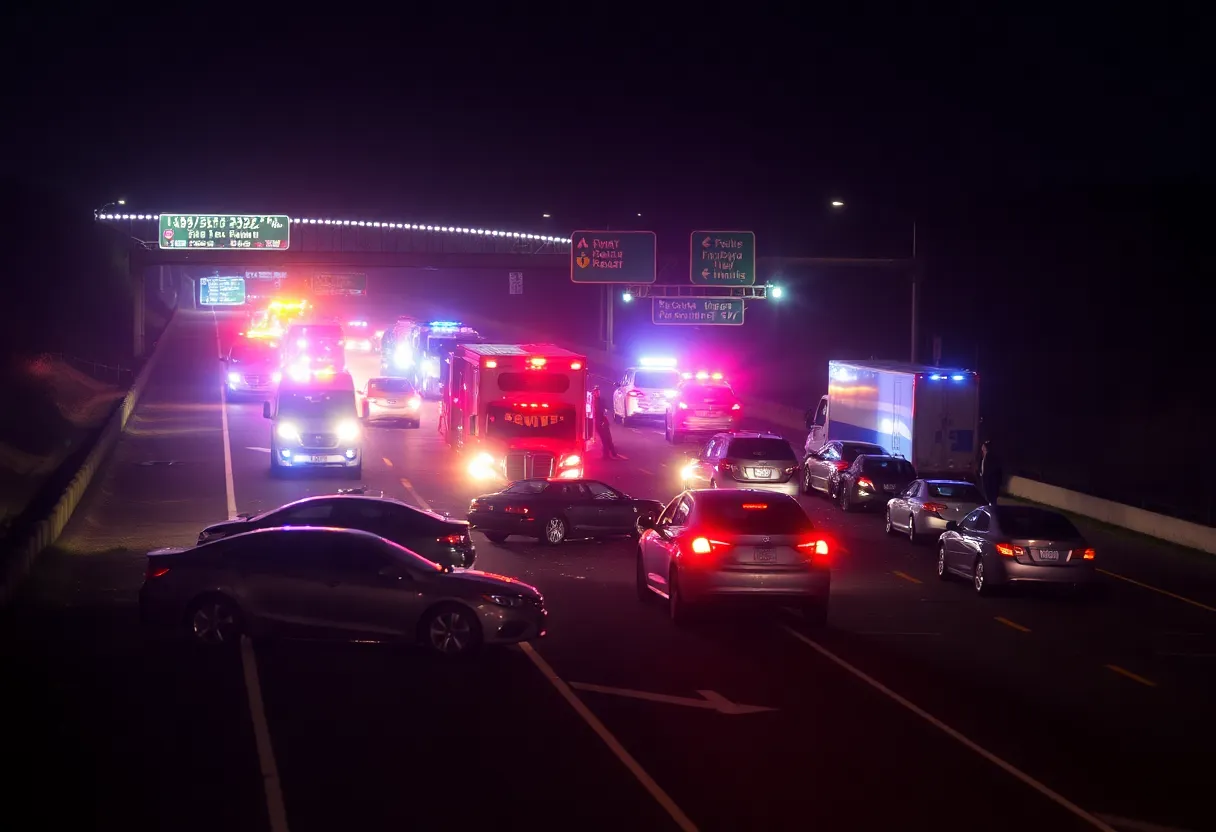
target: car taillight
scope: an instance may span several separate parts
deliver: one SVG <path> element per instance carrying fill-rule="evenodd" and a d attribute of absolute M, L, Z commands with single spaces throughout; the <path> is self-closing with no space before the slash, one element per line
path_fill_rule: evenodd
<path fill-rule="evenodd" d="M 165 575 L 170 571 L 168 567 L 158 566 L 149 563 L 146 568 L 145 579 L 148 580 L 161 577 Z"/>
<path fill-rule="evenodd" d="M 529 514 L 529 508 L 525 506 L 519 506 L 509 505 L 504 508 L 504 513 L 524 515 Z"/>
<path fill-rule="evenodd" d="M 830 548 L 828 542 L 822 539 L 816 539 L 798 544 L 797 548 L 809 556 L 821 558 L 826 558 L 830 553 Z"/>
<path fill-rule="evenodd" d="M 415 409 L 419 408 L 421 404 L 421 399 L 417 396 L 409 398 L 408 405 L 411 409 Z"/>
<path fill-rule="evenodd" d="M 944 504 L 930 502 L 923 504 L 923 510 L 934 513 L 939 513 L 947 510 L 948 507 Z"/>
<path fill-rule="evenodd" d="M 737 411 L 741 410 L 741 405 L 740 403 L 736 403 L 732 405 L 732 411 Z"/>
<path fill-rule="evenodd" d="M 733 471 L 733 467 L 731 463 L 723 461 L 718 464 L 718 470 L 723 473 L 730 473 Z"/>
<path fill-rule="evenodd" d="M 857 485 L 862 488 L 873 489 L 874 485 L 872 481 L 867 477 L 860 477 L 857 481 Z"/>
<path fill-rule="evenodd" d="M 837 471 L 842 472 L 846 470 L 850 467 L 850 463 L 841 460 L 834 462 L 836 467 Z"/>
<path fill-rule="evenodd" d="M 629 390 L 627 395 L 635 398 L 639 398 L 643 395 L 640 391 L 636 390 Z"/>
<path fill-rule="evenodd" d="M 1025 553 L 1022 547 L 1006 543 L 998 543 L 994 545 L 999 554 L 1006 557 L 1016 557 L 1023 556 Z"/>
<path fill-rule="evenodd" d="M 1096 553 L 1095 549 L 1091 548 L 1087 548 L 1083 550 L 1079 550 L 1081 553 L 1081 558 L 1084 560 L 1094 560 L 1096 557 Z"/>
<path fill-rule="evenodd" d="M 694 555 L 706 555 L 729 547 L 729 544 L 704 537 L 697 537 L 691 541 L 690 550 Z"/>
<path fill-rule="evenodd" d="M 441 544 L 450 545 L 454 546 L 463 544 L 467 542 L 467 536 L 463 534 L 453 534 L 437 538 L 437 542 Z"/>

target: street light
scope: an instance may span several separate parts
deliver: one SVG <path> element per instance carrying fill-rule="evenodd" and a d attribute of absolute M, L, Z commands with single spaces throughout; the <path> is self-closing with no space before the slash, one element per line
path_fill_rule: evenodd
<path fill-rule="evenodd" d="M 622 298 L 623 302 L 628 303 L 632 302 L 634 298 L 633 294 L 627 291 L 623 293 Z"/>
<path fill-rule="evenodd" d="M 768 284 L 768 293 L 774 300 L 781 300 L 785 293 L 782 286 Z"/>
<path fill-rule="evenodd" d="M 550 213 L 544 213 L 543 212 L 542 217 L 547 219 L 552 217 Z"/>
<path fill-rule="evenodd" d="M 913 263 L 912 274 L 911 321 L 911 362 L 916 363 L 918 332 L 918 316 L 917 312 L 918 298 L 918 270 L 916 262 L 917 254 L 917 223 L 913 219 L 911 230 L 911 251 Z M 842 200 L 831 200 L 830 205 L 834 208 L 843 208 L 845 204 Z"/>

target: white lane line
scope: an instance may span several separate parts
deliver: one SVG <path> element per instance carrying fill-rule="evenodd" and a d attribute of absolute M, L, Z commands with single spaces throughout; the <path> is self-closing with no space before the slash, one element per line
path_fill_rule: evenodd
<path fill-rule="evenodd" d="M 400 481 L 407 493 L 415 500 L 419 507 L 426 511 L 432 510 L 429 504 L 416 491 L 409 480 L 401 477 Z"/>
<path fill-rule="evenodd" d="M 1104 569 L 1099 568 L 1095 570 L 1102 574 L 1148 590 L 1209 612 L 1216 613 L 1216 608 L 1187 597 Z"/>
<path fill-rule="evenodd" d="M 1098 817 L 1084 810 L 1047 786 L 981 746 L 957 730 L 946 724 L 912 702 L 829 650 L 791 627 L 782 624 L 783 629 L 824 657 L 952 738 L 973 752 L 1022 782 L 1062 808 L 1097 829 L 1109 832 L 1118 832 Z"/>
<path fill-rule="evenodd" d="M 255 655 L 251 640 L 246 636 L 241 636 L 241 658 L 249 708 L 254 730 L 260 769 L 262 776 L 271 832 L 289 832 L 280 779 L 268 725 Z"/>
<path fill-rule="evenodd" d="M 228 516 L 230 520 L 237 519 L 230 434 L 227 407 L 227 386 L 222 381 L 220 390 L 221 406 L 221 419 L 227 507 Z M 217 352 L 222 358 L 222 344 L 218 319 L 214 310 L 212 310 L 216 336 Z"/>
<path fill-rule="evenodd" d="M 1103 814 L 1100 818 L 1123 832 L 1186 832 L 1186 830 L 1164 826 L 1152 823 Z"/>
<path fill-rule="evenodd" d="M 572 708 L 597 735 L 663 809 L 667 812 L 679 828 L 685 832 L 697 832 L 697 827 L 672 799 L 645 770 L 623 745 L 587 706 L 568 684 L 560 678 L 552 668 L 531 645 L 525 642 L 519 645 L 525 654 Z"/>

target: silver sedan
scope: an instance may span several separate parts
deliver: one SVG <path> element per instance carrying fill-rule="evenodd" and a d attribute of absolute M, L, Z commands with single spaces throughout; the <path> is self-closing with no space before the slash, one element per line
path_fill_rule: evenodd
<path fill-rule="evenodd" d="M 976 486 L 965 481 L 919 479 L 912 482 L 902 493 L 887 502 L 885 527 L 887 534 L 893 535 L 903 532 L 914 544 L 926 536 L 938 536 L 945 531 L 949 521 L 959 521 L 974 509 L 987 502 Z"/>

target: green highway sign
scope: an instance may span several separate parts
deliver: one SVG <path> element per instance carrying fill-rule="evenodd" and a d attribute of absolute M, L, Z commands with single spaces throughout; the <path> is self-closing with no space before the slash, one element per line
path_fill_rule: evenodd
<path fill-rule="evenodd" d="M 742 231 L 693 231 L 690 237 L 691 282 L 695 285 L 730 286 L 753 286 L 756 281 L 756 249 L 754 232 Z"/>
<path fill-rule="evenodd" d="M 660 325 L 718 325 L 735 326 L 744 324 L 744 299 L 691 297 L 685 298 L 666 298 L 654 297 L 652 301 L 652 323 Z"/>
<path fill-rule="evenodd" d="M 657 270 L 657 250 L 655 233 L 650 231 L 575 231 L 571 237 L 571 280 L 576 283 L 613 284 L 617 283 L 652 284 L 656 282 Z"/>
<path fill-rule="evenodd" d="M 247 250 L 270 250 L 283 251 L 289 249 L 290 219 L 287 215 L 214 215 L 160 213 L 159 248 L 163 250 L 198 248 Z"/>
<path fill-rule="evenodd" d="M 226 306 L 243 305 L 246 301 L 246 289 L 245 278 L 241 277 L 203 277 L 199 279 L 200 304 L 204 306 Z"/>

